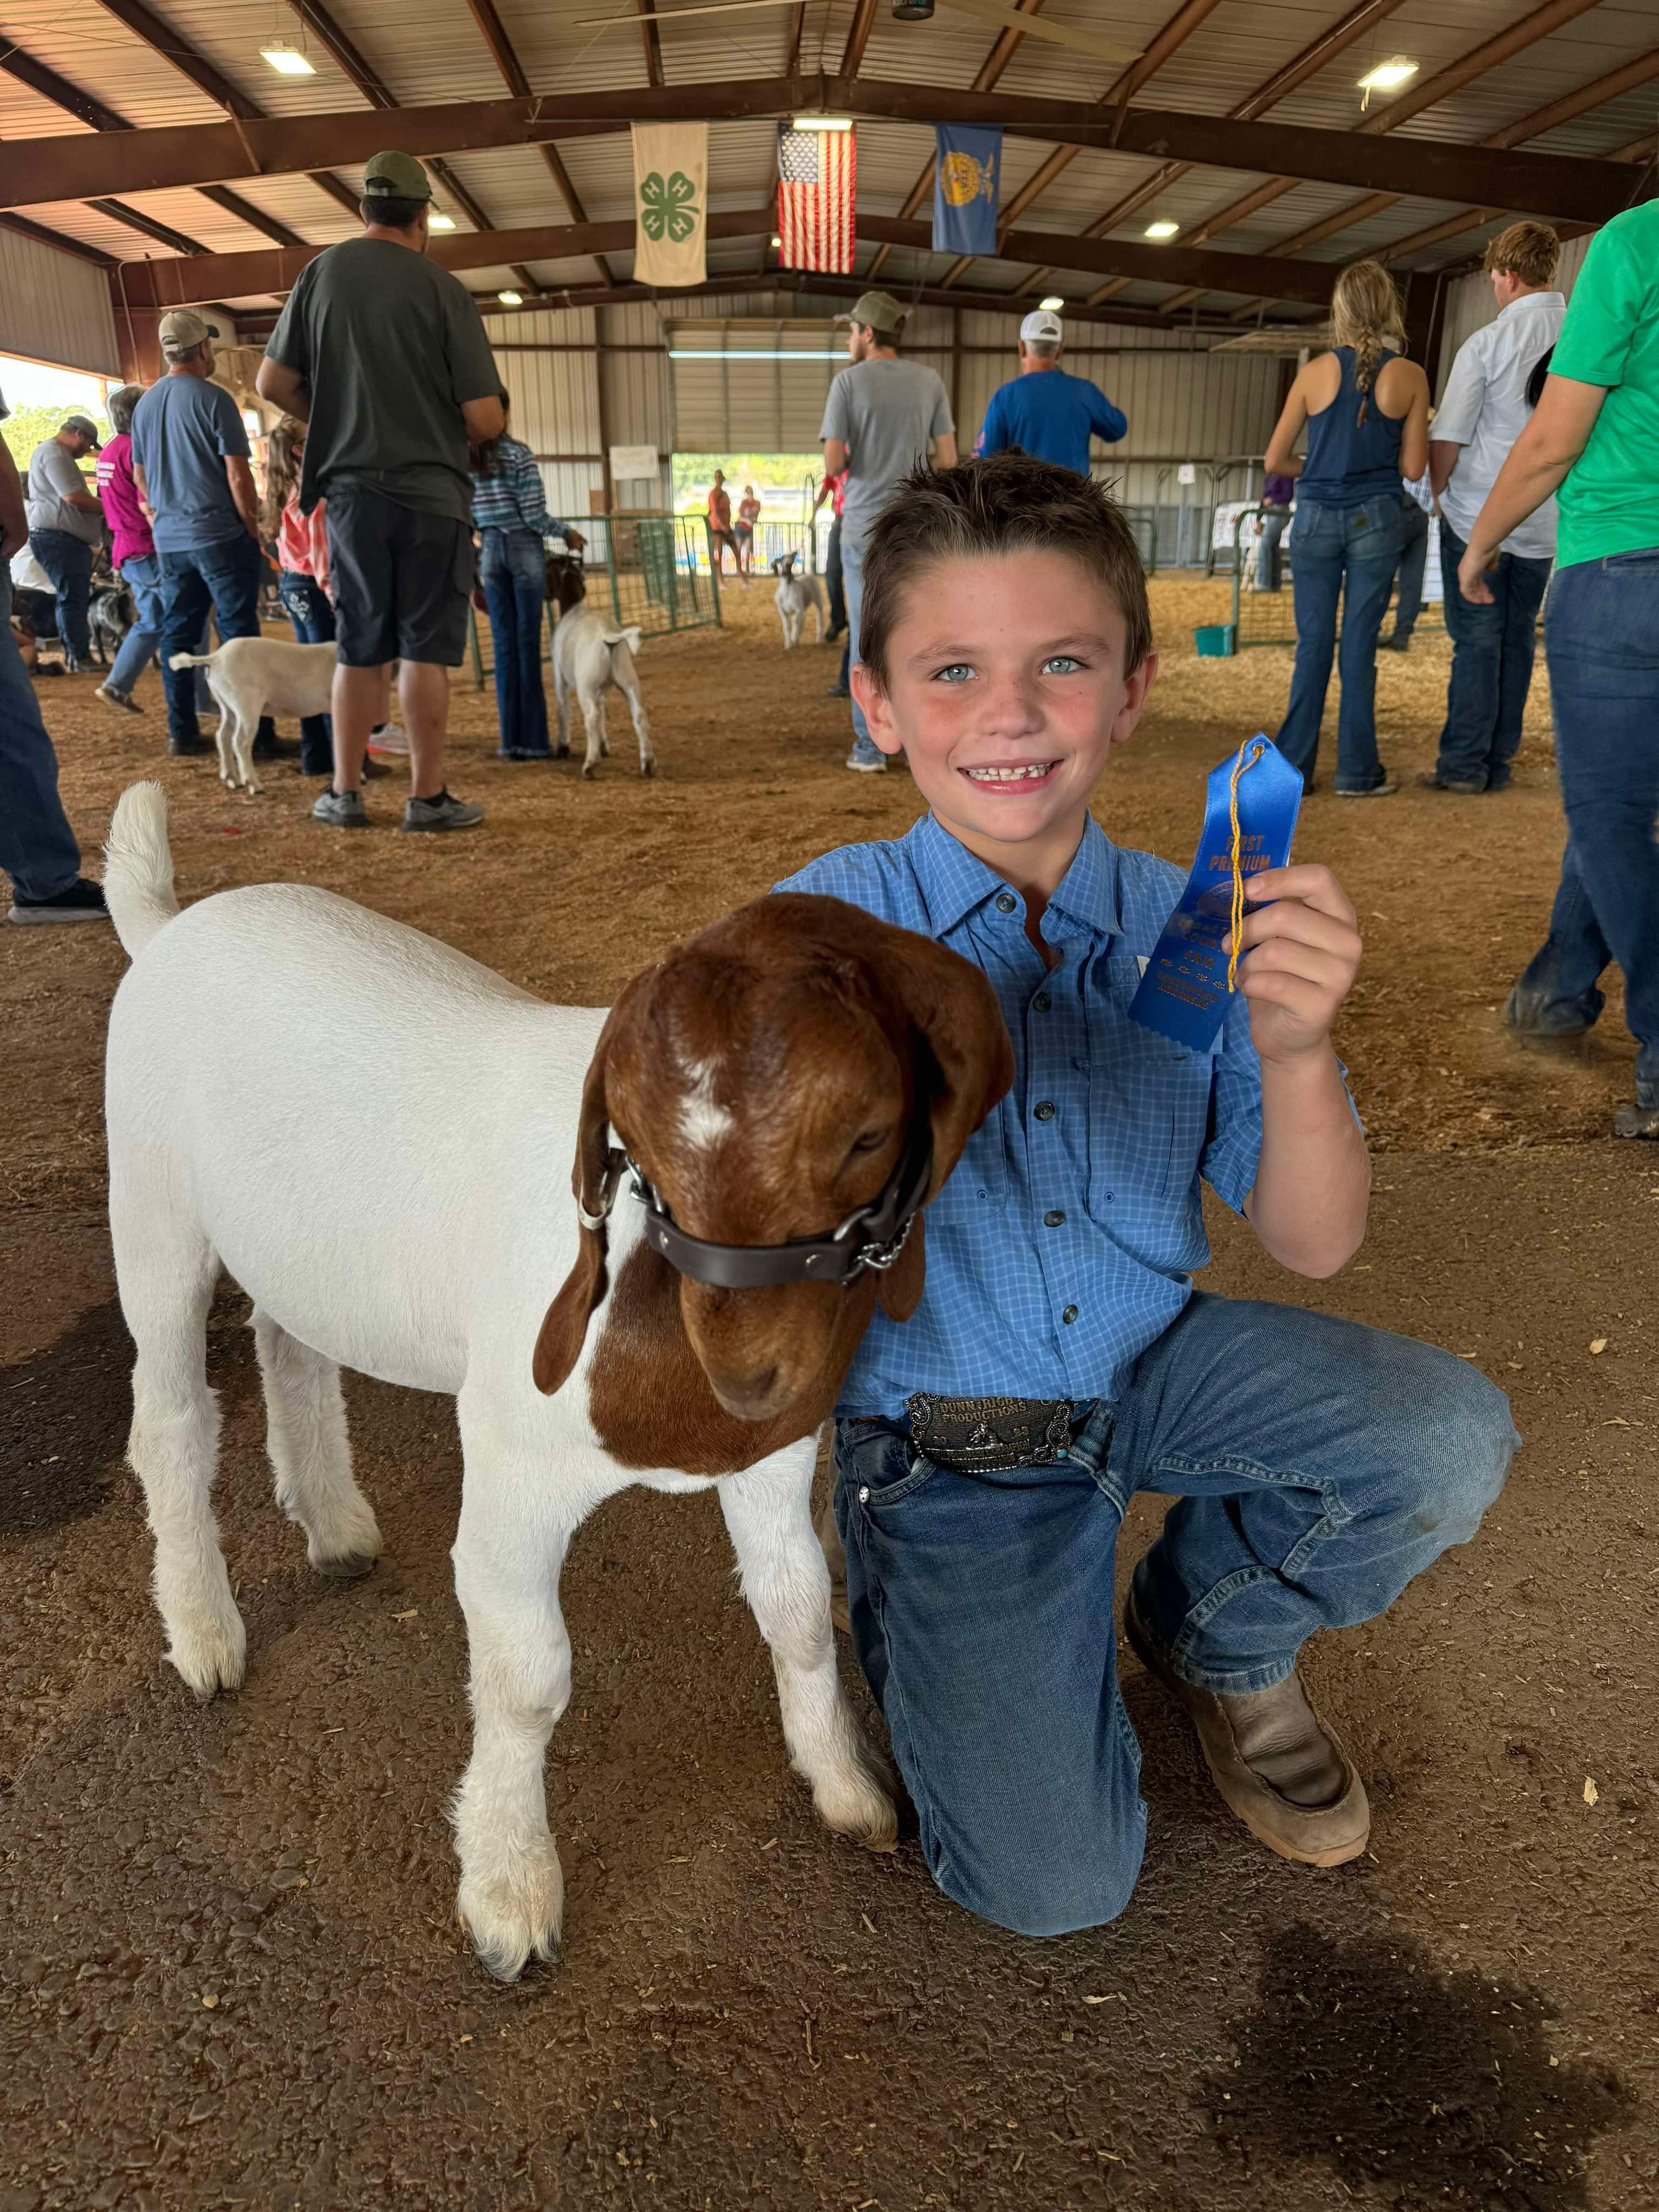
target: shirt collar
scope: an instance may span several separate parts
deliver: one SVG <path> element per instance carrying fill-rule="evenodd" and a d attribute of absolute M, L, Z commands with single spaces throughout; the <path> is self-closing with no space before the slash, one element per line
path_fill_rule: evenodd
<path fill-rule="evenodd" d="M 926 904 L 931 933 L 942 938 L 987 901 L 1012 888 L 939 824 L 931 812 L 917 823 L 903 840 Z M 1091 932 L 1105 937 L 1121 934 L 1118 851 L 1091 814 L 1077 851 L 1048 905 Z"/>
<path fill-rule="evenodd" d="M 1500 316 L 1508 316 L 1520 310 L 1533 310 L 1559 307 L 1565 308 L 1565 295 L 1558 291 L 1548 291 L 1523 294 L 1510 302 L 1500 312 Z"/>

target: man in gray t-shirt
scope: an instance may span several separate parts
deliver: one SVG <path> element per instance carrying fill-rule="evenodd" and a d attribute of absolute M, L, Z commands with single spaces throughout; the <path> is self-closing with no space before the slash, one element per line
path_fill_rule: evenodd
<path fill-rule="evenodd" d="M 324 499 L 336 604 L 337 665 L 332 695 L 335 780 L 313 808 L 316 818 L 336 827 L 368 826 L 360 787 L 368 736 L 382 713 L 385 667 L 400 661 L 399 696 L 410 742 L 410 794 L 402 827 L 411 831 L 467 828 L 483 818 L 483 808 L 451 798 L 442 780 L 450 669 L 463 660 L 474 567 L 470 448 L 500 435 L 506 424 L 500 379 L 476 301 L 457 278 L 427 258 L 431 185 L 422 163 L 403 152 L 374 155 L 364 169 L 363 237 L 330 247 L 302 268 L 268 345 L 256 382 L 262 398 L 307 422 L 300 497 L 307 513 Z"/>
<path fill-rule="evenodd" d="M 35 447 L 27 471 L 26 508 L 31 550 L 56 587 L 58 633 L 70 669 L 78 669 L 89 664 L 90 650 L 88 611 L 94 550 L 102 543 L 104 528 L 101 507 L 78 465 L 81 459 L 100 449 L 94 424 L 85 416 L 71 415 L 57 432 Z"/>
<path fill-rule="evenodd" d="M 935 466 L 953 467 L 957 459 L 953 418 L 945 386 L 935 371 L 896 358 L 896 343 L 906 312 L 890 294 L 873 290 L 862 295 L 848 318 L 849 367 L 837 373 L 830 387 L 821 433 L 827 477 L 848 469 L 842 520 L 841 553 L 851 660 L 857 661 L 864 550 L 869 529 L 896 485 L 932 453 Z M 852 712 L 855 741 L 847 767 L 862 772 L 883 772 L 887 762 L 872 741 L 862 711 L 854 699 Z"/>

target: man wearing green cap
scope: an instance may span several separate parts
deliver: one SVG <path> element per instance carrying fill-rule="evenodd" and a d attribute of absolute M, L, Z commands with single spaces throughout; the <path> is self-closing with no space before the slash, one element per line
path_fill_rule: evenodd
<path fill-rule="evenodd" d="M 361 787 L 367 739 L 381 711 L 385 666 L 400 661 L 399 698 L 410 743 L 410 792 L 402 828 L 424 831 L 468 828 L 483 818 L 483 809 L 447 793 L 443 767 L 451 669 L 462 662 L 474 565 L 470 447 L 500 434 L 505 424 L 499 375 L 474 298 L 457 279 L 427 258 L 431 191 L 426 171 L 411 155 L 394 150 L 374 155 L 364 169 L 362 237 L 326 249 L 302 269 L 270 340 L 256 382 L 263 398 L 308 422 L 299 499 L 307 514 L 323 498 L 337 602 L 337 664 L 332 693 L 335 779 L 313 808 L 318 820 L 343 828 L 368 827 Z"/>
<path fill-rule="evenodd" d="M 871 526 L 896 484 L 928 455 L 931 440 L 935 466 L 953 467 L 957 459 L 954 422 L 945 386 L 934 370 L 896 358 L 896 341 L 907 311 L 886 291 L 872 290 L 861 295 L 850 313 L 836 319 L 848 325 L 849 367 L 837 373 L 830 385 L 821 433 L 828 477 L 848 469 L 842 520 L 841 552 L 851 661 L 856 661 L 865 541 Z M 887 760 L 873 744 L 856 699 L 851 708 L 855 740 L 846 766 L 859 772 L 882 772 Z"/>

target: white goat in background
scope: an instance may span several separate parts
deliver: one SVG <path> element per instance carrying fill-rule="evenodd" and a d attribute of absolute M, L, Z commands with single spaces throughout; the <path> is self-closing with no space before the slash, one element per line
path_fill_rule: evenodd
<path fill-rule="evenodd" d="M 252 750 L 261 717 L 267 714 L 308 717 L 329 713 L 337 653 L 333 644 L 301 644 L 249 635 L 228 641 L 209 655 L 173 654 L 169 664 L 174 670 L 201 665 L 222 716 L 216 734 L 222 779 L 232 790 L 240 786 L 252 795 L 263 790 L 253 768 Z"/>
<path fill-rule="evenodd" d="M 640 769 L 646 777 L 654 773 L 655 757 L 635 657 L 643 635 L 638 624 L 607 630 L 597 612 L 586 603 L 581 562 L 568 555 L 553 552 L 547 559 L 548 596 L 559 610 L 551 652 L 557 725 L 556 757 L 567 757 L 570 749 L 570 698 L 573 690 L 582 710 L 586 748 L 582 773 L 588 779 L 596 774 L 600 758 L 609 752 L 605 721 L 604 694 L 612 685 L 627 699 L 640 747 Z"/>
<path fill-rule="evenodd" d="M 811 609 L 817 625 L 816 642 L 823 642 L 824 627 L 821 580 L 815 575 L 793 574 L 793 567 L 799 556 L 793 550 L 775 556 L 769 565 L 780 580 L 775 598 L 782 625 L 785 649 L 792 649 L 800 641 L 806 611 Z"/>

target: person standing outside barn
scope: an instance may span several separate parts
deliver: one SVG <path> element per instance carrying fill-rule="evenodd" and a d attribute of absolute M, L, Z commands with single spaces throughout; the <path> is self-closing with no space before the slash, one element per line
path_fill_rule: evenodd
<path fill-rule="evenodd" d="M 1431 434 L 1431 482 L 1439 502 L 1444 617 L 1455 649 L 1437 767 L 1417 779 L 1425 787 L 1470 796 L 1504 789 L 1510 781 L 1534 659 L 1536 623 L 1556 551 L 1557 503 L 1548 497 L 1503 541 L 1485 604 L 1464 598 L 1455 580 L 1477 518 L 1504 463 L 1533 413 L 1528 387 L 1560 333 L 1567 308 L 1555 284 L 1560 247 L 1556 232 L 1537 222 L 1518 222 L 1490 243 L 1484 258 L 1500 311 L 1496 319 L 1466 341 L 1455 360 Z"/>
<path fill-rule="evenodd" d="M 100 501 L 79 470 L 79 460 L 100 450 L 94 424 L 86 416 L 69 416 L 57 432 L 37 446 L 29 463 L 26 501 L 30 550 L 55 586 L 58 627 L 70 672 L 82 672 L 90 662 L 88 611 L 94 551 L 103 541 L 103 516 Z"/>
<path fill-rule="evenodd" d="M 1473 608 L 1498 604 L 1502 549 L 1552 495 L 1559 495 L 1559 544 L 1544 626 L 1558 771 L 1568 835 L 1547 939 L 1513 988 L 1505 1011 L 1510 1026 L 1523 1036 L 1559 1038 L 1587 1031 L 1602 1012 L 1601 973 L 1615 961 L 1625 975 L 1626 1024 L 1637 1041 L 1636 1098 L 1616 1109 L 1615 1136 L 1659 1139 L 1659 851 L 1653 832 L 1659 809 L 1659 200 L 1618 215 L 1596 234 L 1583 265 L 1539 400 L 1474 520 L 1456 582 Z"/>
<path fill-rule="evenodd" d="M 714 470 L 707 503 L 707 516 L 712 561 L 723 574 L 724 548 L 729 546 L 732 553 L 738 579 L 746 584 L 741 546 L 732 527 L 731 504 L 722 470 Z"/>
<path fill-rule="evenodd" d="M 933 369 L 897 359 L 896 343 L 907 312 L 884 290 L 862 294 L 848 316 L 836 319 L 847 323 L 849 366 L 836 374 L 830 385 L 821 432 L 826 477 L 848 471 L 842 520 L 842 565 L 847 610 L 849 665 L 858 659 L 858 628 L 865 546 L 872 525 L 897 485 L 932 453 L 934 467 L 954 467 L 957 459 L 954 422 L 944 384 Z M 845 766 L 860 773 L 884 772 L 888 762 L 872 740 L 862 708 L 855 697 L 851 707 L 854 742 Z"/>
<path fill-rule="evenodd" d="M 1018 344 L 1019 374 L 993 393 L 974 451 L 978 457 L 1016 448 L 1086 477 L 1090 472 L 1091 435 L 1110 445 L 1127 435 L 1127 419 L 1091 380 L 1070 374 L 1059 365 L 1065 337 L 1063 320 L 1050 310 L 1037 310 L 1027 315 L 1021 323 Z"/>
<path fill-rule="evenodd" d="M 264 571 L 247 434 L 232 393 L 210 380 L 215 355 L 210 327 L 196 314 L 181 309 L 161 317 L 158 337 L 167 373 L 137 402 L 131 419 L 131 459 L 137 495 L 150 514 L 152 538 L 161 572 L 161 657 L 172 755 L 185 756 L 215 750 L 198 729 L 196 672 L 171 666 L 174 655 L 198 653 L 206 618 L 211 610 L 222 641 L 258 635 L 258 601 Z M 261 757 L 298 750 L 276 738 L 270 718 L 263 717 L 253 749 Z"/>
<path fill-rule="evenodd" d="M 409 154 L 388 150 L 367 163 L 361 209 L 365 235 L 328 248 L 301 270 L 256 378 L 261 398 L 308 422 L 299 498 L 306 513 L 325 497 L 339 656 L 332 690 L 334 781 L 313 806 L 316 818 L 334 827 L 368 827 L 361 787 L 368 738 L 383 712 L 386 667 L 399 660 L 399 696 L 410 747 L 410 789 L 402 825 L 405 831 L 447 831 L 476 825 L 484 810 L 449 794 L 443 777 L 451 670 L 463 661 L 473 574 L 471 452 L 505 429 L 500 377 L 476 302 L 458 279 L 427 259 L 431 191 L 426 169 Z"/>

